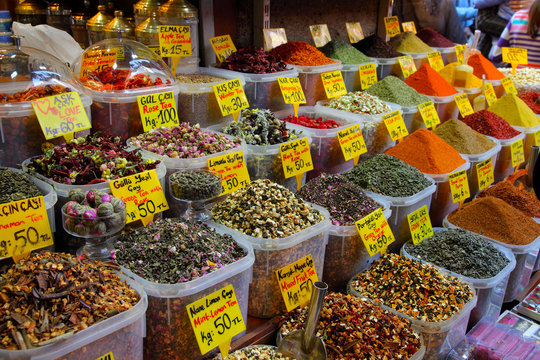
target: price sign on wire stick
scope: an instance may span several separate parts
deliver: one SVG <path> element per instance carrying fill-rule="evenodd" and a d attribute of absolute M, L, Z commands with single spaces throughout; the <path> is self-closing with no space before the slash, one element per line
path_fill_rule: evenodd
<path fill-rule="evenodd" d="M 81 66 L 81 70 L 80 77 L 86 77 L 89 72 L 99 72 L 108 67 L 111 67 L 116 62 L 117 56 L 117 49 L 113 48 L 103 49 L 89 50 L 83 53 Z"/>
<path fill-rule="evenodd" d="M 345 129 L 338 131 L 337 134 L 338 139 L 345 161 L 353 160 L 354 165 L 356 165 L 361 155 L 367 152 L 367 147 L 364 139 L 359 125 L 356 124 Z"/>
<path fill-rule="evenodd" d="M 189 26 L 163 25 L 159 25 L 158 35 L 161 57 L 172 57 L 172 70 L 174 74 L 178 63 L 181 57 L 192 57 L 191 35 Z"/>
<path fill-rule="evenodd" d="M 408 55 L 404 56 L 398 57 L 398 61 L 399 63 L 404 77 L 407 78 L 412 74 L 417 71 L 416 66 L 413 59 L 411 55 Z"/>
<path fill-rule="evenodd" d="M 11 257 L 16 261 L 25 254 L 29 253 L 33 250 L 53 245 L 53 241 L 43 195 L 31 198 L 2 204 L 0 204 L 0 210 L 2 214 L 0 218 L 0 229 L 2 229 L 2 236 L 0 242 L 0 259 Z"/>
<path fill-rule="evenodd" d="M 465 49 L 465 45 L 456 45 L 455 48 L 457 60 L 458 63 L 463 63 Z"/>
<path fill-rule="evenodd" d="M 395 239 L 381 208 L 379 208 L 361 219 L 355 222 L 356 227 L 370 256 L 374 256 L 378 252 L 384 253 L 388 246 L 395 241 Z"/>
<path fill-rule="evenodd" d="M 211 38 L 209 40 L 214 51 L 219 61 L 222 62 L 228 58 L 231 54 L 237 51 L 237 50 L 229 34 L 223 35 Z"/>
<path fill-rule="evenodd" d="M 243 151 L 240 151 L 223 155 L 208 159 L 206 164 L 211 172 L 222 174 L 222 190 L 219 196 L 228 194 L 246 186 L 246 185 L 250 183 L 250 179 L 243 153 Z"/>
<path fill-rule="evenodd" d="M 276 274 L 280 290 L 282 295 L 288 312 L 293 310 L 299 306 L 303 306 L 309 303 L 311 296 L 313 283 L 317 282 L 318 278 L 311 253 L 299 260 L 276 271 Z"/>
<path fill-rule="evenodd" d="M 300 189 L 303 176 L 304 173 L 308 171 L 313 170 L 313 166 L 308 139 L 304 137 L 296 140 L 280 144 L 280 154 L 282 162 L 282 165 L 285 177 L 287 179 L 293 176 L 296 176 L 297 185 L 297 189 Z"/>
<path fill-rule="evenodd" d="M 214 292 L 209 295 L 190 304 L 186 308 L 198 345 L 202 355 L 207 353 L 216 347 L 219 347 L 223 359 L 226 358 L 229 351 L 232 338 L 247 329 L 243 319 L 238 301 L 232 284 Z"/>
<path fill-rule="evenodd" d="M 347 90 L 340 70 L 330 71 L 332 72 L 321 73 L 321 77 L 324 88 L 328 99 L 340 97 L 341 96 L 347 94 Z"/>
<path fill-rule="evenodd" d="M 153 220 L 154 215 L 169 209 L 169 207 L 160 183 L 155 169 L 153 169 L 118 179 L 110 181 L 110 188 L 113 195 L 123 200 L 126 205 L 126 223 L 130 223 L 140 219 L 145 227 Z"/>
<path fill-rule="evenodd" d="M 114 357 L 112 352 L 110 352 L 96 359 L 97 360 L 114 360 Z"/>
<path fill-rule="evenodd" d="M 535 146 L 540 146 L 540 129 L 536 131 L 534 135 L 535 141 Z"/>
<path fill-rule="evenodd" d="M 398 17 L 397 16 L 393 16 L 391 17 L 385 17 L 384 19 L 386 34 L 389 38 L 393 37 L 401 33 Z"/>
<path fill-rule="evenodd" d="M 277 28 L 267 29 L 263 29 L 263 33 L 265 44 L 266 50 L 270 50 L 282 44 L 287 43 L 286 33 L 284 28 Z"/>
<path fill-rule="evenodd" d="M 138 96 L 137 101 L 140 115 L 144 131 L 145 132 L 161 127 L 169 127 L 179 125 L 179 120 L 176 108 L 176 103 L 173 92 L 171 91 L 162 93 Z"/>
<path fill-rule="evenodd" d="M 513 82 L 510 77 L 506 77 L 502 79 L 501 78 L 501 83 L 506 93 L 511 94 L 516 94 L 517 96 L 517 91 Z"/>
<path fill-rule="evenodd" d="M 417 245 L 425 239 L 434 235 L 431 222 L 429 215 L 429 212 L 426 205 L 423 206 L 410 214 L 409 213 L 407 217 L 412 240 L 414 245 Z"/>
<path fill-rule="evenodd" d="M 463 117 L 464 117 L 473 113 L 474 111 L 466 93 L 465 93 L 454 96 L 454 99 L 461 115 Z"/>
<path fill-rule="evenodd" d="M 487 81 L 484 85 L 484 95 L 488 104 L 488 106 L 491 106 L 496 100 L 497 102 L 497 97 L 494 89 L 492 83 L 488 82 Z"/>
<path fill-rule="evenodd" d="M 506 47 L 502 47 L 502 58 L 503 62 L 510 63 L 512 67 L 512 74 L 515 74 L 516 69 L 518 65 L 528 65 L 528 58 L 527 49 L 521 48 Z"/>
<path fill-rule="evenodd" d="M 309 26 L 310 30 L 314 43 L 316 47 L 321 47 L 327 44 L 331 39 L 327 24 L 321 24 L 317 25 L 311 25 Z"/>
<path fill-rule="evenodd" d="M 232 114 L 235 121 L 239 118 L 241 110 L 249 107 L 249 104 L 242 86 L 240 79 L 233 79 L 213 86 L 214 93 L 222 114 L 224 116 Z"/>
<path fill-rule="evenodd" d="M 399 140 L 405 137 L 409 134 L 401 114 L 400 110 L 397 110 L 390 113 L 383 115 L 382 117 L 392 140 L 395 141 Z"/>
<path fill-rule="evenodd" d="M 487 188 L 494 182 L 494 172 L 493 168 L 492 159 L 491 157 L 483 161 L 476 164 L 476 171 L 478 182 L 478 187 L 481 191 Z"/>
<path fill-rule="evenodd" d="M 404 22 L 402 23 L 403 31 L 406 32 L 412 32 L 415 34 L 417 33 L 415 25 L 413 21 L 408 21 L 410 22 Z"/>
<path fill-rule="evenodd" d="M 511 155 L 512 167 L 515 167 L 525 161 L 524 156 L 524 152 L 523 139 L 519 139 L 511 144 Z"/>
<path fill-rule="evenodd" d="M 295 77 L 278 77 L 277 79 L 285 103 L 293 105 L 294 112 L 294 116 L 297 117 L 298 115 L 298 109 L 300 104 L 305 104 L 306 100 L 299 78 Z"/>
<path fill-rule="evenodd" d="M 426 126 L 426 128 L 435 128 L 439 123 L 440 125 L 440 119 L 432 101 L 428 101 L 417 106 L 421 115 L 422 118 Z"/>
<path fill-rule="evenodd" d="M 444 68 L 444 65 L 440 51 L 434 51 L 436 52 L 428 53 L 427 55 L 428 61 L 430 66 L 437 72 Z"/>
<path fill-rule="evenodd" d="M 351 43 L 355 43 L 365 38 L 364 37 L 364 36 L 362 28 L 360 23 L 358 22 L 346 22 L 346 27 L 349 39 Z"/>
<path fill-rule="evenodd" d="M 449 182 L 452 198 L 453 203 L 462 202 L 470 197 L 469 184 L 468 185 L 467 170 L 462 170 L 457 172 L 453 173 L 448 176 Z"/>
<path fill-rule="evenodd" d="M 362 91 L 367 89 L 376 83 L 377 83 L 377 77 L 376 64 L 374 63 L 369 63 L 367 64 L 359 65 L 359 74 L 361 86 Z"/>

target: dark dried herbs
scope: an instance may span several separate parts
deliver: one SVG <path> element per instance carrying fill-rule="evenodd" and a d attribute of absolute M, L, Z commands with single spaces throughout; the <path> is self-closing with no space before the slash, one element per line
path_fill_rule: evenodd
<path fill-rule="evenodd" d="M 263 48 L 254 46 L 247 46 L 249 47 L 242 48 L 233 53 L 222 63 L 218 66 L 224 69 L 246 73 L 260 74 L 273 73 L 286 70 L 286 64 L 282 61 L 278 59 L 270 53 L 263 50 Z"/>
<path fill-rule="evenodd" d="M 169 179 L 172 195 L 177 198 L 185 200 L 201 200 L 214 198 L 220 194 L 222 188 L 221 183 L 221 178 L 209 171 L 197 170 L 182 170 L 172 174 Z"/>
<path fill-rule="evenodd" d="M 0 168 L 0 203 L 6 203 L 44 195 L 31 179 L 30 179 L 28 175 L 18 172 L 3 168 Z"/>

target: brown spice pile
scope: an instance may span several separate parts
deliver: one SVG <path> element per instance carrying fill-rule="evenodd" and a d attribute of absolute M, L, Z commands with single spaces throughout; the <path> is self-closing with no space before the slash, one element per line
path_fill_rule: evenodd
<path fill-rule="evenodd" d="M 480 197 L 492 196 L 503 200 L 515 208 L 520 210 L 530 217 L 540 218 L 540 202 L 534 194 L 518 188 L 507 181 L 500 181 L 477 196 Z"/>

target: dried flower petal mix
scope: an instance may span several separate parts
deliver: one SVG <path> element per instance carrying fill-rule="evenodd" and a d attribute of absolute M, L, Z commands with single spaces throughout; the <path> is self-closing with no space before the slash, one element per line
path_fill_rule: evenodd
<path fill-rule="evenodd" d="M 342 110 L 358 114 L 366 114 L 373 115 L 387 113 L 391 111 L 391 108 L 377 97 L 358 91 L 356 92 L 352 92 L 330 100 L 327 106 L 338 110 Z"/>

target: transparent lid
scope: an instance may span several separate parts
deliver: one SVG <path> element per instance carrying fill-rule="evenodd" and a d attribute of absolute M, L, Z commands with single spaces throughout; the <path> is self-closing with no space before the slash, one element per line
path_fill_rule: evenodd
<path fill-rule="evenodd" d="M 141 43 L 123 38 L 125 39 L 105 39 L 87 48 L 76 60 L 73 65 L 74 72 L 80 79 L 84 86 L 94 91 L 101 92 L 124 92 L 128 90 L 146 89 L 150 87 L 162 87 L 176 84 L 176 80 L 168 67 L 159 56 L 155 54 L 152 50 Z"/>

